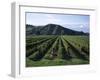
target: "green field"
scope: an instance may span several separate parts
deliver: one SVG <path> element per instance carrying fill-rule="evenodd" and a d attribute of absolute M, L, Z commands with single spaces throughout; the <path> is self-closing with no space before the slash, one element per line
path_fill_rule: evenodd
<path fill-rule="evenodd" d="M 32 67 L 39 66 L 37 67 L 44 66 L 48 66 L 65 65 L 74 65 L 85 64 L 89 64 L 89 36 L 79 36 L 62 35 L 56 36 L 58 35 L 44 35 L 40 36 L 27 36 L 26 39 L 26 67 Z"/>

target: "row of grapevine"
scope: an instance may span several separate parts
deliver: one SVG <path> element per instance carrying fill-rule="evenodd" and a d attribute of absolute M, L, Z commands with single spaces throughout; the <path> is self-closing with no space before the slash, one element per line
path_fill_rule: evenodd
<path fill-rule="evenodd" d="M 80 49 L 80 50 L 84 52 L 88 55 L 89 55 L 89 38 L 86 36 L 73 36 L 75 37 L 71 36 L 64 36 L 64 37 L 67 41 L 71 41 L 69 42 L 74 44 L 75 46 L 76 44 L 76 47 Z"/>
<path fill-rule="evenodd" d="M 29 58 L 35 61 L 40 60 L 42 59 L 48 50 L 54 42 L 56 39 L 57 38 L 52 38 L 54 39 L 49 39 L 49 40 L 37 46 L 37 50 L 31 55 L 30 54 Z M 36 47 L 35 46 L 35 48 L 36 48 Z"/>
<path fill-rule="evenodd" d="M 46 37 L 35 38 L 37 39 L 32 38 L 32 41 L 30 37 L 30 39 L 27 39 L 26 44 L 26 57 L 31 60 L 36 61 L 38 61 L 43 59 L 47 60 L 45 59 L 50 60 L 58 59 L 71 60 L 73 58 L 84 59 L 82 60 L 87 60 L 89 59 L 89 55 L 87 54 L 85 50 L 84 51 L 82 50 L 81 49 L 78 43 L 74 42 L 74 40 L 69 39 L 63 36 L 47 36 L 49 37 L 44 36 Z"/>
<path fill-rule="evenodd" d="M 43 38 L 38 40 L 38 41 L 30 43 L 26 43 L 26 48 L 28 49 L 33 48 L 33 47 L 42 43 L 52 38 L 50 37 L 46 38 Z"/>
<path fill-rule="evenodd" d="M 58 44 L 57 46 L 59 38 L 59 36 L 55 41 L 47 52 L 45 56 L 43 57 L 46 59 L 54 59 L 52 58 L 57 56 Z M 53 56 L 54 55 L 56 56 Z"/>
<path fill-rule="evenodd" d="M 70 46 L 74 52 L 74 55 L 76 52 L 76 56 L 81 59 L 88 60 L 89 58 L 89 56 L 85 53 L 82 51 L 81 51 L 80 47 L 76 46 L 78 45 L 74 43 L 69 40 L 64 38 L 65 40 L 68 44 L 69 46 L 70 44 Z"/>
<path fill-rule="evenodd" d="M 46 44 L 47 43 L 53 39 L 54 39 L 56 38 L 51 38 L 45 41 L 46 42 L 41 42 L 41 43 L 33 46 L 32 48 L 28 49 L 26 47 L 26 57 L 30 56 L 32 54 L 37 51 L 39 51 L 37 50 L 41 47 L 39 46 L 45 43 Z"/>

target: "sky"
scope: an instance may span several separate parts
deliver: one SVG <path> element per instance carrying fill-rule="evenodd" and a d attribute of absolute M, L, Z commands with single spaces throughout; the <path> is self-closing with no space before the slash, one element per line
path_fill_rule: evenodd
<path fill-rule="evenodd" d="M 72 29 L 78 31 L 88 32 L 89 34 L 89 30 L 90 16 L 88 15 L 82 15 L 76 14 L 78 15 L 74 14 L 57 14 L 43 13 L 37 13 L 27 12 L 26 15 L 26 24 L 36 25 L 37 26 L 41 25 L 54 24 L 58 24 L 66 28 Z"/>

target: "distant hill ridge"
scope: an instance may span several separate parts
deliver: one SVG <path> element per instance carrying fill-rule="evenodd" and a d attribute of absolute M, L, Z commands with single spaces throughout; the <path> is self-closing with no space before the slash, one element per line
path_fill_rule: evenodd
<path fill-rule="evenodd" d="M 81 31 L 77 31 L 69 29 L 57 24 L 48 24 L 44 26 L 37 26 L 26 24 L 26 35 L 88 35 L 88 33 L 85 33 Z"/>

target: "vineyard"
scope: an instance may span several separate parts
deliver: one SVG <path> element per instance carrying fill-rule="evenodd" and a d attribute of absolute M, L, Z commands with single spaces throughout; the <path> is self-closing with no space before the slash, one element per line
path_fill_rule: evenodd
<path fill-rule="evenodd" d="M 44 35 L 40 36 L 28 36 L 26 39 L 26 67 L 42 66 L 49 66 L 64 65 L 70 65 L 89 64 L 89 36 L 74 36 L 70 35 L 72 36 L 62 35 Z"/>

